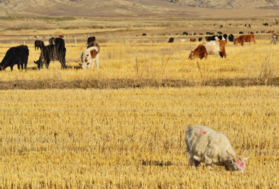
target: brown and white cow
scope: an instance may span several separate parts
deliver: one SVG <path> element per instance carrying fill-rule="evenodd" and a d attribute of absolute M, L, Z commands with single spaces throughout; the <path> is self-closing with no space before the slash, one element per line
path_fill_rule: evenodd
<path fill-rule="evenodd" d="M 94 62 L 96 62 L 96 67 L 99 68 L 99 51 L 98 47 L 94 46 L 92 47 L 90 47 L 82 52 L 81 59 L 82 63 L 81 65 L 83 69 L 87 69 L 91 67 L 94 67 Z"/>
<path fill-rule="evenodd" d="M 236 39 L 235 38 L 234 45 L 239 43 L 240 44 L 243 46 L 244 44 L 244 42 L 249 42 L 251 45 L 251 42 L 255 42 L 253 43 L 256 44 L 255 37 L 255 35 L 253 34 L 249 35 L 242 35 Z"/>
<path fill-rule="evenodd" d="M 196 39 L 194 38 L 190 38 L 190 42 L 196 42 Z"/>
<path fill-rule="evenodd" d="M 222 40 L 218 40 L 218 38 L 216 38 L 216 41 L 209 41 L 201 43 L 195 50 L 190 53 L 189 58 L 189 59 L 198 58 L 202 59 L 204 56 L 206 59 L 207 55 L 215 55 L 219 54 L 221 58 L 225 57 L 226 58 L 227 56 L 225 50 L 226 41 Z M 206 52 L 205 54 L 204 49 L 205 47 Z M 204 47 L 201 47 L 202 46 Z"/>
<path fill-rule="evenodd" d="M 271 44 L 272 43 L 277 44 L 278 42 L 279 37 L 279 33 L 273 33 L 272 38 Z"/>
<path fill-rule="evenodd" d="M 202 59 L 204 58 L 206 59 L 208 55 L 208 54 L 205 47 L 203 45 L 199 45 L 193 52 L 192 50 L 188 58 L 191 59 L 198 58 Z"/>

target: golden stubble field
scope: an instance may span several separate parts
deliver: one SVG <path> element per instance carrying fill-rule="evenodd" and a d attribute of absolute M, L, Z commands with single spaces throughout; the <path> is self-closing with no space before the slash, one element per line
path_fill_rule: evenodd
<path fill-rule="evenodd" d="M 278 134 L 278 88 L 270 86 L 238 87 L 203 87 L 204 82 L 216 79 L 255 78 L 267 80 L 278 77 L 278 47 L 267 40 L 258 40 L 256 45 L 234 46 L 230 42 L 226 48 L 228 59 L 221 59 L 217 56 L 209 56 L 207 60 L 188 60 L 188 55 L 199 43 L 177 43 L 172 44 L 160 43 L 101 43 L 100 67 L 87 70 L 75 69 L 80 61 L 80 55 L 86 44 L 67 44 L 67 65 L 71 68 L 61 71 L 59 62 L 50 63 L 50 69 L 32 70 L 35 66 L 32 62 L 39 58 L 39 51 L 34 51 L 33 44 L 28 44 L 30 51 L 29 62 L 27 71 L 18 71 L 15 66 L 13 73 L 8 69 L 1 73 L 1 82 L 34 82 L 39 81 L 52 83 L 78 81 L 120 79 L 143 80 L 148 79 L 158 82 L 167 79 L 176 81 L 185 80 L 192 82 L 194 87 L 175 88 L 167 87 L 134 89 L 130 88 L 97 90 L 92 88 L 82 89 L 8 90 L 0 91 L 1 100 L 0 119 L 0 188 L 194 188 L 278 188 L 279 147 Z M 184 142 L 185 130 L 188 124 L 203 124 L 227 135 L 238 155 L 245 149 L 250 157 L 244 174 L 227 171 L 222 167 L 215 167 L 209 172 L 205 167 L 191 168 L 188 163 Z M 11 45 L 11 44 L 0 44 L 0 60 Z"/>
<path fill-rule="evenodd" d="M 1 188 L 278 188 L 278 154 L 278 100 L 279 90 L 275 87 L 252 87 L 248 88 L 230 87 L 213 88 L 209 87 L 197 87 L 178 89 L 170 88 L 152 89 L 86 90 L 79 89 L 73 90 L 32 90 L 0 91 L 2 105 L 0 111 L 1 134 L 0 147 L 1 158 L 0 165 Z M 238 155 L 246 148 L 249 158 L 245 173 L 225 171 L 223 167 L 214 167 L 210 172 L 203 166 L 197 168 L 191 168 L 188 164 L 185 150 L 184 135 L 188 123 L 206 125 L 227 135 Z"/>

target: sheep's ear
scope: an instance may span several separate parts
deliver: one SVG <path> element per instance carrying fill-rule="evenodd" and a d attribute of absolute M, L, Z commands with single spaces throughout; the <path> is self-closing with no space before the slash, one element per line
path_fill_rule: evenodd
<path fill-rule="evenodd" d="M 242 159 L 245 160 L 245 161 L 249 159 L 249 157 L 244 158 Z"/>

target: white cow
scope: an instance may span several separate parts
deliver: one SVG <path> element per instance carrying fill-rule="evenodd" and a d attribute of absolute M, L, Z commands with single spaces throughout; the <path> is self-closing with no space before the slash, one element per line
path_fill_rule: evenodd
<path fill-rule="evenodd" d="M 83 51 L 81 57 L 82 64 L 81 65 L 83 69 L 87 69 L 93 67 L 94 67 L 94 62 L 96 62 L 96 67 L 99 68 L 99 51 L 98 47 L 94 46 L 92 47 L 91 47 Z"/>

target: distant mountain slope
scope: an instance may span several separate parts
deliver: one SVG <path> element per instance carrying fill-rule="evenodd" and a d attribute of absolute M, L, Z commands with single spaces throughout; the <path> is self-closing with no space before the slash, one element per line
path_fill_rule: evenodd
<path fill-rule="evenodd" d="M 194 6 L 194 7 L 211 8 L 256 8 L 270 6 L 274 6 L 279 5 L 279 0 L 162 0 L 169 2 L 181 5 Z"/>
<path fill-rule="evenodd" d="M 94 16 L 98 15 L 105 16 L 120 15 L 143 14 L 150 14 L 165 13 L 170 10 L 171 3 L 162 1 L 152 0 L 0 0 L 0 15 L 4 12 L 8 14 L 11 13 L 32 13 L 45 15 L 52 16 Z"/>
<path fill-rule="evenodd" d="M 0 16 L 15 14 L 33 14 L 51 16 L 105 16 L 109 17 L 118 16 L 127 16 L 131 15 L 135 16 L 140 15 L 156 15 L 160 16 L 164 14 L 194 15 L 198 11 L 192 7 L 207 8 L 229 9 L 246 8 L 254 8 L 279 5 L 279 0 L 0 0 Z M 201 11 L 199 14 L 204 12 Z"/>

